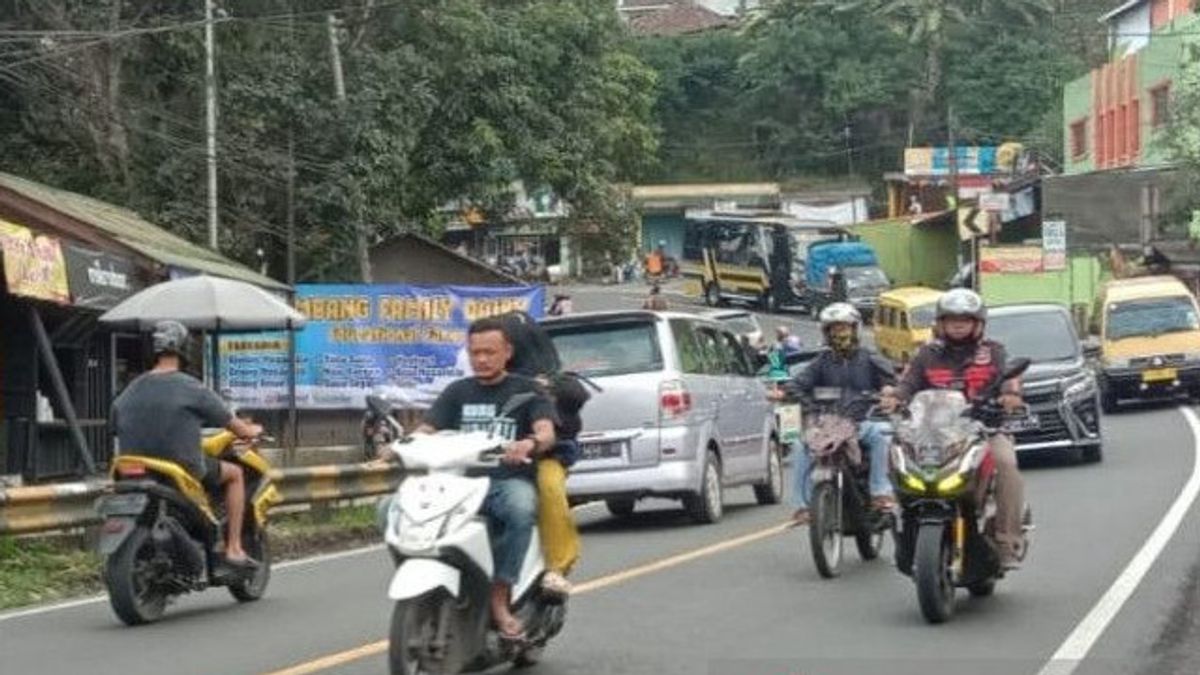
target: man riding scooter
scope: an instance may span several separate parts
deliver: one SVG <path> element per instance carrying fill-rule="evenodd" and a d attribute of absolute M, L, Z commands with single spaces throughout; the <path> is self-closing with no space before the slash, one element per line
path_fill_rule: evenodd
<path fill-rule="evenodd" d="M 530 545 L 537 514 L 536 461 L 554 449 L 556 416 L 551 402 L 543 396 L 534 380 L 508 375 L 507 366 L 513 355 L 513 348 L 502 321 L 494 318 L 476 320 L 468 330 L 468 348 L 474 376 L 456 381 L 446 388 L 431 407 L 417 433 L 430 433 L 443 430 L 477 431 L 494 429 L 499 422 L 500 431 L 508 442 L 501 467 L 487 472 L 492 481 L 482 509 L 488 515 L 495 567 L 491 598 L 492 617 L 501 636 L 507 639 L 521 640 L 525 629 L 510 609 L 512 587 L 520 575 L 523 557 Z M 533 400 L 515 411 L 512 419 L 495 420 L 498 411 L 511 397 L 534 393 Z"/>
<path fill-rule="evenodd" d="M 786 389 L 801 396 L 810 395 L 816 387 L 839 388 L 852 398 L 847 403 L 847 413 L 859 424 L 859 443 L 866 448 L 869 459 L 869 489 L 872 499 L 872 509 L 888 511 L 895 507 L 895 500 L 887 471 L 888 427 L 886 423 L 865 419 L 871 404 L 864 394 L 879 391 L 893 381 L 893 369 L 889 363 L 859 344 L 860 313 L 849 303 L 834 303 L 824 309 L 819 317 L 824 338 L 829 348 L 812 361 Z M 805 447 L 794 453 L 792 501 L 794 506 L 793 525 L 799 526 L 809 524 L 808 492 L 811 458 Z M 787 394 L 777 390 L 768 396 L 774 400 L 781 400 Z"/>
<path fill-rule="evenodd" d="M 953 289 L 942 295 L 937 304 L 935 335 L 937 339 L 921 348 L 910 362 L 897 387 L 886 391 L 880 407 L 889 412 L 924 389 L 958 387 L 970 401 L 989 388 L 1006 370 L 1006 351 L 1001 344 L 984 338 L 987 309 L 981 297 L 970 289 Z M 992 437 L 990 448 L 996 471 L 995 497 L 996 501 L 995 538 L 1000 547 L 999 556 L 1004 569 L 1011 570 L 1019 567 L 1024 501 L 1024 490 L 1011 435 L 998 434 Z M 999 403 L 1008 414 L 1019 410 L 1023 406 L 1019 380 L 1009 380 L 1002 385 Z"/>
<path fill-rule="evenodd" d="M 121 452 L 161 458 L 184 466 L 212 495 L 224 490 L 228 521 L 224 558 L 234 568 L 253 568 L 257 563 L 248 556 L 241 545 L 246 499 L 243 471 L 237 465 L 206 456 L 201 450 L 202 428 L 226 428 L 243 439 L 252 439 L 262 435 L 262 427 L 235 417 L 219 396 L 181 369 L 186 366 L 185 348 L 189 331 L 177 321 L 162 321 L 157 324 L 153 333 L 154 367 L 134 380 L 115 400 L 112 408 L 113 424 Z"/>

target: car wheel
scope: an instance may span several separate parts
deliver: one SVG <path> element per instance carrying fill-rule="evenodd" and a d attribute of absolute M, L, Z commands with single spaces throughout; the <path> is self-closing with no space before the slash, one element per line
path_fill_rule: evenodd
<path fill-rule="evenodd" d="M 626 517 L 630 516 L 634 513 L 636 504 L 635 499 L 610 499 L 605 502 L 608 511 L 615 517 Z"/>
<path fill-rule="evenodd" d="M 1102 412 L 1106 414 L 1116 413 L 1119 407 L 1118 398 L 1116 394 L 1106 382 L 1102 380 L 1101 385 L 1101 404 Z"/>
<path fill-rule="evenodd" d="M 708 449 L 699 493 L 686 496 L 683 500 L 684 507 L 690 517 L 698 524 L 712 524 L 718 522 L 723 514 L 723 491 L 720 459 L 714 450 Z"/>
<path fill-rule="evenodd" d="M 774 505 L 782 502 L 783 492 L 783 481 L 782 460 L 778 441 L 772 437 L 768 453 L 766 482 L 754 486 L 755 499 L 759 505 Z"/>

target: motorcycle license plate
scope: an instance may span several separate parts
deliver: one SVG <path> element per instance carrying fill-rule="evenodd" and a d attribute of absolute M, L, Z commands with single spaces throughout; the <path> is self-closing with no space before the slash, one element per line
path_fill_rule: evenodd
<path fill-rule="evenodd" d="M 595 443 L 581 443 L 580 448 L 580 459 L 585 460 L 612 459 L 621 457 L 622 453 L 622 443 L 618 442 L 599 442 Z"/>
<path fill-rule="evenodd" d="M 780 441 L 785 444 L 797 443 L 801 437 L 801 425 L 802 417 L 800 404 L 778 405 L 776 412 Z"/>
<path fill-rule="evenodd" d="M 145 509 L 149 500 L 148 495 L 141 493 L 128 493 L 124 494 L 113 494 L 104 496 L 98 501 L 97 510 L 102 517 L 117 515 L 140 515 Z"/>
<path fill-rule="evenodd" d="M 1177 370 L 1173 368 L 1162 368 L 1160 369 L 1149 369 L 1142 372 L 1142 378 L 1143 382 L 1147 383 L 1167 381 L 1172 381 L 1177 379 Z"/>

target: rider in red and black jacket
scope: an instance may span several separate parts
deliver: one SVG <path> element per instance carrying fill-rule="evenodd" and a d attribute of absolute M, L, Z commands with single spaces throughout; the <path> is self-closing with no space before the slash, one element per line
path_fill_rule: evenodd
<path fill-rule="evenodd" d="M 986 306 L 978 294 L 966 289 L 954 289 L 942 295 L 937 304 L 936 340 L 922 347 L 905 370 L 896 389 L 885 392 L 884 409 L 892 408 L 900 402 L 906 402 L 919 391 L 938 388 L 954 388 L 962 390 L 969 400 L 976 398 L 1004 373 L 1006 365 L 1006 349 L 1000 344 L 985 338 Z M 1024 488 L 1018 468 L 1012 437 L 1006 434 L 998 434 L 991 439 L 991 451 L 996 467 L 996 512 L 995 532 L 1002 564 L 1008 569 L 1017 568 L 1020 554 Z M 999 402 L 1007 412 L 1022 407 L 1019 379 L 1003 382 Z"/>

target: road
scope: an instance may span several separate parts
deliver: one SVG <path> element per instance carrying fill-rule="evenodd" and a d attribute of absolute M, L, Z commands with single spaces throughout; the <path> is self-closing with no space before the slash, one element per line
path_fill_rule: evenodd
<path fill-rule="evenodd" d="M 1038 529 L 1026 567 L 1002 582 L 994 598 L 960 601 L 956 618 L 946 626 L 927 626 L 919 616 L 912 584 L 889 565 L 890 547 L 879 562 L 861 563 L 851 557 L 840 580 L 822 581 L 813 569 L 804 532 L 780 530 L 787 507 L 755 507 L 749 490 L 732 491 L 726 519 L 714 526 L 692 526 L 671 503 L 655 503 L 626 520 L 613 519 L 600 507 L 580 511 L 586 556 L 575 576 L 584 591 L 572 599 L 568 625 L 535 672 L 556 675 L 619 673 L 973 673 L 1036 674 L 1119 575 L 1167 511 L 1192 472 L 1197 443 L 1179 409 L 1156 407 L 1108 417 L 1106 461 L 1096 466 L 1063 466 L 1042 460 L 1025 471 Z M 240 607 L 218 590 L 182 599 L 160 624 L 137 629 L 120 626 L 103 600 L 31 614 L 0 617 L 0 647 L 5 673 L 269 673 L 307 663 L 291 675 L 306 672 L 359 674 L 387 672 L 381 650 L 390 608 L 383 597 L 390 571 L 385 553 L 376 549 L 279 568 L 265 600 Z M 1200 663 L 1191 649 L 1200 551 L 1200 520 L 1194 507 L 1076 672 L 1081 674 L 1197 672 Z M 326 668 L 312 666 L 324 657 Z"/>
<path fill-rule="evenodd" d="M 912 583 L 892 567 L 890 543 L 880 561 L 861 563 L 850 553 L 842 578 L 822 581 L 812 565 L 805 532 L 781 529 L 788 507 L 756 507 L 749 489 L 730 492 L 725 520 L 713 526 L 693 526 L 671 502 L 650 503 L 628 519 L 611 518 L 602 507 L 584 507 L 579 512 L 586 556 L 574 576 L 580 590 L 572 600 L 567 627 L 532 673 L 554 675 L 735 673 L 748 675 L 957 673 L 1050 675 L 1045 665 L 1064 643 L 1090 648 L 1074 672 L 1080 675 L 1200 673 L 1200 612 L 1200 508 L 1180 497 L 1193 473 L 1198 443 L 1181 409 L 1157 406 L 1110 416 L 1105 420 L 1106 458 L 1100 465 L 1068 466 L 1044 459 L 1029 462 L 1024 473 L 1037 527 L 1026 567 L 1002 581 L 994 597 L 975 601 L 961 596 L 957 615 L 949 625 L 929 626 L 920 618 Z M 103 598 L 0 617 L 0 652 L 4 673 L 204 673 L 300 675 L 305 672 L 356 675 L 386 673 L 383 651 L 390 608 L 384 596 L 391 568 L 384 551 L 376 548 L 277 567 L 268 596 L 259 603 L 239 607 L 221 590 L 181 599 L 158 625 L 129 630 L 117 622 Z M 639 307 L 646 287 L 633 285 L 619 288 L 571 286 L 577 311 Z M 1125 572 L 1173 505 L 1180 508 L 1181 527 L 1163 532 L 1161 553 L 1142 557 L 1144 577 Z M 811 345 L 818 333 L 803 316 L 785 320 Z M 681 309 L 700 309 L 679 297 L 669 296 Z"/>

